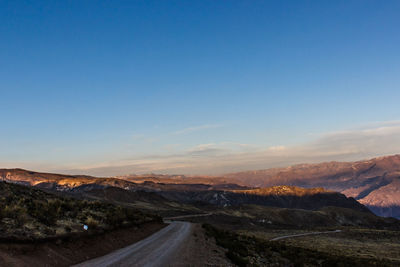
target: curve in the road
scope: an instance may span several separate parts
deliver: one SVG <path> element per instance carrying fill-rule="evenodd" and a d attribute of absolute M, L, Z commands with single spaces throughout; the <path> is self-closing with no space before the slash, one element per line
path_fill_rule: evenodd
<path fill-rule="evenodd" d="M 205 214 L 195 214 L 185 215 L 170 217 L 164 217 L 163 219 L 167 221 L 173 220 L 177 220 L 182 219 L 196 217 L 201 217 L 210 216 L 214 214 L 212 213 L 207 213 Z"/>
<path fill-rule="evenodd" d="M 180 246 L 186 239 L 190 235 L 192 227 L 190 223 L 176 221 L 171 223 L 166 227 L 147 238 L 129 246 L 118 250 L 104 256 L 84 262 L 74 266 L 79 267 L 89 267 L 94 266 L 98 267 L 113 266 L 143 266 L 148 267 L 167 266 L 172 257 L 178 252 Z"/>
<path fill-rule="evenodd" d="M 275 241 L 284 239 L 294 237 L 298 237 L 312 235 L 324 234 L 335 233 L 341 232 L 341 230 L 335 230 L 333 231 L 318 232 L 302 233 L 303 234 L 288 235 L 277 237 L 270 240 L 271 241 Z"/>

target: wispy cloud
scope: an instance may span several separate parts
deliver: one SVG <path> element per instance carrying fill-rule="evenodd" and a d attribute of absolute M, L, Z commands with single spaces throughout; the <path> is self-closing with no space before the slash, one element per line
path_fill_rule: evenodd
<path fill-rule="evenodd" d="M 263 148 L 246 144 L 227 142 L 200 144 L 179 153 L 168 155 L 155 155 L 104 164 L 100 166 L 82 169 L 81 172 L 98 175 L 114 175 L 130 173 L 156 172 L 163 173 L 208 174 L 214 174 L 246 170 L 280 167 L 300 163 L 311 163 L 334 160 L 341 161 L 356 160 L 385 155 L 400 153 L 400 123 L 386 123 L 376 124 L 358 129 L 326 133 L 321 135 L 313 141 L 295 146 L 288 146 L 278 145 Z"/>
<path fill-rule="evenodd" d="M 189 134 L 191 133 L 200 131 L 208 129 L 211 129 L 220 128 L 224 126 L 220 124 L 206 124 L 204 125 L 194 126 L 186 128 L 173 132 L 174 135 L 180 135 Z"/>
<path fill-rule="evenodd" d="M 226 152 L 227 151 L 223 148 L 213 143 L 209 143 L 211 144 L 201 144 L 189 149 L 187 152 L 187 154 L 194 156 L 204 156 L 208 155 L 210 156 L 214 156 L 218 154 Z"/>

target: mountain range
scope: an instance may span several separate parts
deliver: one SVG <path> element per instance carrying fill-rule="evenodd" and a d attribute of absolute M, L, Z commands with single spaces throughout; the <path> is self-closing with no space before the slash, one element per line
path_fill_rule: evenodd
<path fill-rule="evenodd" d="M 0 174 L 0 179 L 6 182 L 26 185 L 45 190 L 83 197 L 98 197 L 114 200 L 122 199 L 126 202 L 136 201 L 140 199 L 151 202 L 163 200 L 196 205 L 211 205 L 215 207 L 226 207 L 246 205 L 250 204 L 283 208 L 314 210 L 318 210 L 324 207 L 332 206 L 351 209 L 362 212 L 370 211 L 352 198 L 348 198 L 340 193 L 319 188 L 303 188 L 292 186 L 277 186 L 265 188 L 256 188 L 238 185 L 233 183 L 211 184 L 187 183 L 164 183 L 149 181 L 136 182 L 115 178 L 101 178 L 86 176 L 76 176 L 33 172 L 20 169 L 1 169 Z M 217 179 L 212 182 L 225 182 Z"/>
<path fill-rule="evenodd" d="M 322 188 L 326 190 L 339 192 L 349 198 L 353 198 L 380 216 L 400 218 L 400 155 L 394 155 L 353 162 L 330 162 L 314 164 L 301 164 L 288 167 L 233 173 L 216 177 L 208 176 L 160 175 L 129 175 L 111 178 L 102 178 L 80 175 L 68 175 L 40 173 L 18 169 L 0 169 L 0 179 L 13 182 L 56 191 L 85 192 L 106 187 L 116 187 L 133 191 L 155 192 L 168 199 L 177 200 L 185 202 L 196 201 L 221 205 L 260 203 L 260 197 L 265 202 L 272 203 L 271 199 L 274 194 L 286 197 L 282 192 L 283 188 L 292 192 L 291 196 L 297 196 L 301 190 L 292 187 L 313 188 Z M 322 192 L 317 193 L 328 196 L 332 193 Z M 294 199 L 286 203 L 289 207 L 295 204 L 287 204 Z M 274 190 L 273 186 L 280 186 Z"/>
<path fill-rule="evenodd" d="M 162 175 L 128 175 L 119 177 L 119 178 L 135 182 L 150 181 L 168 183 L 185 183 L 187 184 L 200 182 L 206 184 L 230 184 L 234 183 L 240 185 L 255 188 L 260 188 L 274 186 L 295 186 L 307 188 L 321 187 L 330 190 L 340 192 L 347 196 L 355 199 L 366 206 L 377 215 L 388 217 L 393 217 L 400 218 L 400 155 L 394 155 L 353 162 L 338 162 L 334 161 L 330 162 L 311 164 L 300 164 L 282 168 L 275 168 L 226 174 L 218 177 L 202 176 Z"/>

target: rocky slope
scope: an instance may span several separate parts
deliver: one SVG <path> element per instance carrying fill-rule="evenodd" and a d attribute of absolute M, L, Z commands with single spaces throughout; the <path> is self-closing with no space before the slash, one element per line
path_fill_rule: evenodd
<path fill-rule="evenodd" d="M 283 185 L 288 185 L 306 187 L 321 187 L 340 192 L 349 197 L 352 197 L 368 207 L 377 214 L 383 216 L 391 216 L 400 218 L 400 155 L 396 155 L 355 162 L 331 162 L 316 164 L 302 164 L 289 167 L 236 173 L 225 175 L 233 182 L 239 182 L 244 185 L 261 187 Z"/>

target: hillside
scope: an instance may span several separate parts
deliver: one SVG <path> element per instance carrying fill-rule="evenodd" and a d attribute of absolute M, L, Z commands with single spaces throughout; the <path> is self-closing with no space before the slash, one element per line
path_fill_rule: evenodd
<path fill-rule="evenodd" d="M 86 232 L 83 226 L 88 225 L 90 233 L 114 229 L 115 227 L 138 225 L 154 221 L 161 221 L 155 216 L 146 214 L 137 210 L 125 208 L 102 202 L 94 201 L 79 200 L 47 193 L 37 189 L 15 184 L 0 182 L 0 240 L 9 240 L 16 241 L 44 239 L 74 235 Z"/>
<path fill-rule="evenodd" d="M 262 170 L 244 172 L 229 174 L 224 176 L 234 182 L 239 182 L 248 186 L 263 187 L 269 186 L 286 185 L 306 187 L 323 187 L 327 189 L 337 191 L 354 198 L 368 207 L 377 214 L 383 216 L 391 216 L 400 218 L 400 155 L 391 156 L 376 158 L 369 160 L 353 162 L 331 162 L 316 164 L 306 164 L 296 165 L 285 168 L 281 168 Z"/>
<path fill-rule="evenodd" d="M 330 206 L 346 208 L 363 212 L 369 213 L 370 211 L 352 198 L 348 198 L 341 193 L 327 191 L 321 188 L 307 189 L 296 187 L 278 186 L 276 187 L 257 189 L 216 191 L 217 190 L 199 191 L 163 191 L 159 193 L 167 199 L 178 202 L 199 204 L 204 203 L 224 207 L 237 207 L 250 204 L 265 206 L 295 209 L 316 210 Z"/>

